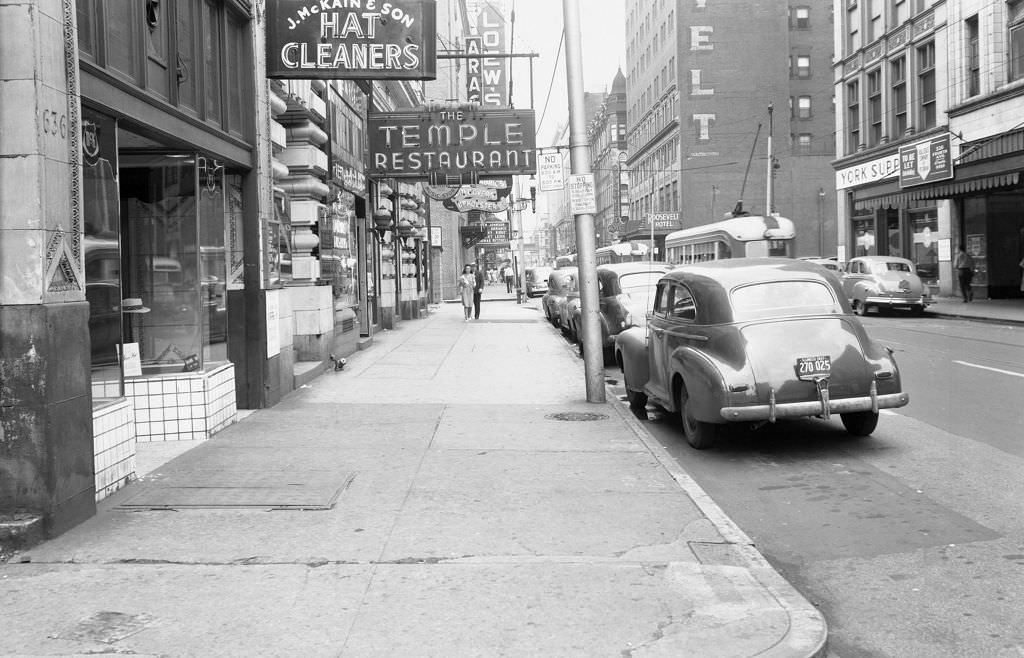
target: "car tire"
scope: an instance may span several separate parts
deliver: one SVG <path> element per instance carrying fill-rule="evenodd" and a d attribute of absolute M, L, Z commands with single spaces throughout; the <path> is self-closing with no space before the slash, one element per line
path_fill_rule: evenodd
<path fill-rule="evenodd" d="M 696 420 L 689 411 L 688 398 L 685 388 L 680 388 L 677 404 L 682 431 L 687 442 L 691 447 L 697 450 L 702 450 L 712 447 L 716 441 L 719 428 L 716 424 Z"/>
<path fill-rule="evenodd" d="M 640 411 L 646 408 L 648 397 L 645 392 L 632 390 L 628 379 L 625 375 L 625 371 L 623 368 L 623 377 L 627 400 L 630 408 L 635 411 Z"/>
<path fill-rule="evenodd" d="M 848 433 L 855 436 L 862 437 L 870 435 L 876 428 L 879 416 L 878 412 L 866 411 L 841 414 L 841 421 Z"/>

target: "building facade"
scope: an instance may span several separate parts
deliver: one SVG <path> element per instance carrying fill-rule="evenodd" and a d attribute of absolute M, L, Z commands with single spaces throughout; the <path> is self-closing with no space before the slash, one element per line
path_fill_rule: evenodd
<path fill-rule="evenodd" d="M 842 155 L 836 161 L 841 223 L 840 250 L 848 255 L 887 254 L 911 258 L 934 291 L 946 295 L 958 293 L 951 259 L 961 245 L 974 256 L 977 271 L 972 284 L 976 297 L 1021 297 L 1020 263 L 1024 256 L 1024 219 L 1019 211 L 1024 200 L 1021 176 L 1024 154 L 1020 117 L 1024 109 L 1024 3 L 989 0 L 964 0 L 959 2 L 925 1 L 836 6 L 842 17 L 836 49 L 843 54 L 836 66 L 837 94 L 845 109 L 837 118 L 837 145 Z"/>
<path fill-rule="evenodd" d="M 591 155 L 591 167 L 594 174 L 597 212 L 594 217 L 597 248 L 618 242 L 628 218 L 628 173 L 624 165 L 627 159 L 626 146 L 626 79 L 620 68 L 614 77 L 611 88 L 588 126 L 588 139 Z"/>
<path fill-rule="evenodd" d="M 56 534 L 93 514 L 96 501 L 133 479 L 135 442 L 207 438 L 235 420 L 237 409 L 268 407 L 371 339 L 375 330 L 418 315 L 426 303 L 429 278 L 425 206 L 419 188 L 368 182 L 363 165 L 366 117 L 372 106 L 398 108 L 423 104 L 421 82 L 268 81 L 264 76 L 267 15 L 248 0 L 189 0 L 127 3 L 111 0 L 29 0 L 1 5 L 4 53 L 0 66 L 0 373 L 3 383 L 0 411 L 0 510 L 37 513 L 48 534 Z M 382 208 L 390 213 L 384 230 L 376 223 Z"/>
<path fill-rule="evenodd" d="M 833 157 L 833 111 L 831 101 L 832 11 L 818 6 L 793 4 L 782 13 L 772 4 L 715 1 L 630 0 L 626 5 L 627 137 L 631 223 L 625 238 L 643 239 L 653 223 L 656 243 L 674 229 L 715 222 L 741 202 L 749 212 L 776 212 L 794 220 L 797 229 L 796 248 L 798 255 L 821 255 L 835 240 L 832 175 L 829 165 Z M 655 244 L 655 258 L 663 257 Z"/>

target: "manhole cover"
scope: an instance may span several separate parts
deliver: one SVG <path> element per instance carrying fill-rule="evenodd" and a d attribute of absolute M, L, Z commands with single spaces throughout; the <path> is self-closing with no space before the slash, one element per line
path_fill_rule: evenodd
<path fill-rule="evenodd" d="M 586 412 L 562 412 L 548 415 L 545 417 L 548 419 L 563 421 L 594 421 L 607 419 L 608 416 L 603 414 Z"/>

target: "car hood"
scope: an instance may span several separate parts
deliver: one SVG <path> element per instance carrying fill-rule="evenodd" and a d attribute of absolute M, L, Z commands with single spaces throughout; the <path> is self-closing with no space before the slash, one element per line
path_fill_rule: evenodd
<path fill-rule="evenodd" d="M 747 324 L 739 330 L 744 340 L 747 359 L 754 378 L 759 401 L 767 401 L 769 386 L 774 392 L 778 403 L 817 399 L 816 386 L 813 382 L 799 380 L 797 376 L 797 358 L 804 357 L 827 356 L 831 358 L 831 373 L 829 379 L 829 390 L 833 398 L 867 395 L 873 376 L 864 355 L 864 350 L 850 317 L 837 317 L 801 318 Z"/>

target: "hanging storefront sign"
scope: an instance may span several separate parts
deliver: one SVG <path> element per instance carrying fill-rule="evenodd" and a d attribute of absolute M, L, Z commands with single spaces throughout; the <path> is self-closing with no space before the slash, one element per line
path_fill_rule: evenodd
<path fill-rule="evenodd" d="M 954 177 L 951 153 L 951 137 L 947 134 L 942 136 L 933 138 L 908 146 L 900 147 L 899 158 L 900 165 L 899 174 L 900 188 L 951 179 Z"/>
<path fill-rule="evenodd" d="M 483 75 L 482 74 L 482 59 L 467 59 L 467 100 L 471 103 L 478 104 L 482 104 Z M 470 36 L 465 38 L 465 49 L 467 54 L 481 54 L 483 51 L 483 42 L 481 37 L 477 36 Z"/>
<path fill-rule="evenodd" d="M 478 177 L 486 177 L 535 174 L 535 113 L 531 110 L 495 110 L 468 107 L 464 108 L 425 109 L 369 115 L 368 121 L 369 163 L 367 175 L 373 177 L 429 179 L 432 175 L 436 178 L 456 178 L 468 174 Z"/>
<path fill-rule="evenodd" d="M 485 225 L 486 230 L 486 234 L 478 243 L 479 245 L 490 246 L 508 245 L 510 241 L 510 234 L 508 222 L 500 221 L 487 221 Z"/>
<path fill-rule="evenodd" d="M 467 70 L 468 99 L 487 107 L 504 108 L 509 106 L 508 80 L 508 60 L 502 57 L 483 57 L 479 59 L 467 59 Z M 478 36 L 466 38 L 466 54 L 505 53 L 507 45 L 506 32 L 506 21 L 498 9 L 486 2 L 481 8 L 477 16 L 476 29 Z"/>
<path fill-rule="evenodd" d="M 340 0 L 267 0 L 267 79 L 373 79 L 436 80 L 436 0 L 393 0 L 389 2 Z"/>

